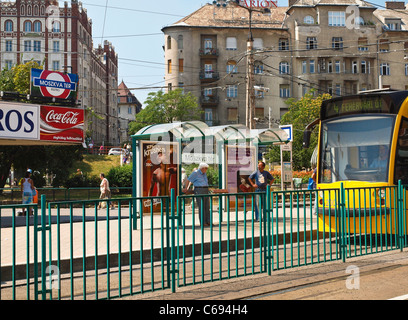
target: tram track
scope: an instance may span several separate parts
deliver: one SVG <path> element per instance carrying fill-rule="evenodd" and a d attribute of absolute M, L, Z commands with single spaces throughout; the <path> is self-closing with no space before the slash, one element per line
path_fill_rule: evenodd
<path fill-rule="evenodd" d="M 342 290 L 347 290 L 345 283 L 350 276 L 350 274 L 343 273 L 345 274 L 339 275 L 339 270 L 334 270 L 334 271 L 327 273 L 326 279 L 320 279 L 313 281 L 293 285 L 282 289 L 274 290 L 270 290 L 261 294 L 249 295 L 246 297 L 242 297 L 239 299 L 252 301 L 261 300 L 286 300 L 289 293 L 291 296 L 290 300 L 318 300 L 333 299 L 332 297 L 336 295 L 342 294 Z M 402 268 L 406 268 L 408 265 L 401 264 L 397 264 L 380 267 L 378 267 L 376 263 L 371 266 L 364 266 L 370 268 L 374 268 L 365 271 L 361 271 L 359 274 L 360 279 L 361 279 L 371 276 L 378 276 L 378 274 L 387 273 Z M 296 282 L 300 281 L 310 279 L 310 276 L 297 279 Z M 330 288 L 329 290 L 325 289 L 321 290 L 321 288 L 326 288 Z"/>

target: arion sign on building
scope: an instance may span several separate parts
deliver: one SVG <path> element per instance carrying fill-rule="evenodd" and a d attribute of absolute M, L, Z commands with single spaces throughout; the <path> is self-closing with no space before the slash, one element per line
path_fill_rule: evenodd
<path fill-rule="evenodd" d="M 82 144 L 84 141 L 84 110 L 80 108 L 75 108 L 63 106 L 50 106 L 39 104 L 33 104 L 5 101 L 0 101 L 0 145 L 27 145 L 50 144 Z M 77 75 L 37 69 L 31 69 L 31 96 L 42 98 L 42 101 L 53 101 L 52 98 L 67 100 L 75 100 L 77 95 L 78 79 Z"/>
<path fill-rule="evenodd" d="M 269 8 L 267 9 L 277 8 L 278 4 L 278 1 L 266 0 L 239 0 L 235 2 L 241 6 L 249 8 L 262 8 L 264 9 Z"/>

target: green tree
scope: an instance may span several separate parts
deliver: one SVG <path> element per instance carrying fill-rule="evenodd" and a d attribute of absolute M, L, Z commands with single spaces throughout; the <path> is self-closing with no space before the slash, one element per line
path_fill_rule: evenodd
<path fill-rule="evenodd" d="M 191 92 L 184 94 L 181 88 L 165 93 L 161 91 L 149 93 L 149 94 L 145 102 L 146 107 L 137 114 L 135 121 L 130 123 L 129 128 L 129 134 L 134 134 L 144 127 L 154 124 L 169 123 L 176 121 L 198 120 L 201 119 L 202 112 L 198 104 L 197 99 Z"/>
<path fill-rule="evenodd" d="M 42 68 L 35 60 L 31 60 L 23 64 L 18 64 L 10 69 L 3 69 L 0 74 L 0 90 L 3 91 L 13 92 L 17 92 L 21 94 L 25 94 L 25 95 L 30 93 L 30 86 L 31 68 Z"/>
<path fill-rule="evenodd" d="M 287 113 L 282 116 L 281 124 L 293 124 L 293 150 L 292 148 L 293 166 L 294 170 L 301 170 L 303 167 L 310 168 L 310 159 L 318 141 L 318 127 L 315 128 L 311 135 L 310 146 L 307 150 L 303 148 L 303 133 L 306 126 L 313 121 L 320 117 L 320 108 L 322 101 L 332 98 L 329 94 L 322 94 L 315 97 L 314 94 L 314 90 L 312 90 L 300 99 L 296 101 L 294 98 L 288 99 L 286 103 L 289 105 L 289 109 Z M 268 155 L 271 162 L 280 162 L 280 147 L 273 147 Z M 285 159 L 286 161 L 290 159 Z"/>

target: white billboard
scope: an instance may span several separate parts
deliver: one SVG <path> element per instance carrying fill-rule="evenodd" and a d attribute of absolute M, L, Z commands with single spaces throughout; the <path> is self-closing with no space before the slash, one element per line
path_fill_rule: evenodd
<path fill-rule="evenodd" d="M 35 140 L 39 140 L 39 108 L 37 105 L 33 105 L 18 103 L 12 103 L 4 102 L 0 104 L 0 138 L 7 139 L 14 139 Z"/>

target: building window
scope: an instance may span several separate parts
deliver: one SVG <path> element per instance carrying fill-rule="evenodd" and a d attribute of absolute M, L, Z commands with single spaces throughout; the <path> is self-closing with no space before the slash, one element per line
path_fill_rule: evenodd
<path fill-rule="evenodd" d="M 335 61 L 335 73 L 340 73 L 341 71 L 340 61 Z"/>
<path fill-rule="evenodd" d="M 60 42 L 58 41 L 53 41 L 53 51 L 54 53 L 58 53 L 60 50 Z"/>
<path fill-rule="evenodd" d="M 357 61 L 353 61 L 352 64 L 352 73 L 354 74 L 358 73 L 358 65 Z"/>
<path fill-rule="evenodd" d="M 253 44 L 253 49 L 263 50 L 261 49 L 263 49 L 263 39 L 261 38 L 255 38 Z"/>
<path fill-rule="evenodd" d="M 380 66 L 380 75 L 382 75 L 389 76 L 390 74 L 390 68 L 388 63 L 382 63 Z"/>
<path fill-rule="evenodd" d="M 368 43 L 367 38 L 359 38 L 358 41 L 358 51 L 368 51 L 369 47 L 368 49 Z"/>
<path fill-rule="evenodd" d="M 236 61 L 228 61 L 227 66 L 227 74 L 237 73 L 237 66 Z"/>
<path fill-rule="evenodd" d="M 5 67 L 8 71 L 9 70 L 13 67 L 13 64 L 11 60 L 5 60 Z"/>
<path fill-rule="evenodd" d="M 387 39 L 382 39 L 380 40 L 379 51 L 382 52 L 389 52 L 390 48 L 389 47 L 389 40 Z"/>
<path fill-rule="evenodd" d="M 237 50 L 237 39 L 234 37 L 227 37 L 226 40 L 226 50 Z"/>
<path fill-rule="evenodd" d="M 335 87 L 335 95 L 340 96 L 341 94 L 341 86 L 340 84 L 336 84 Z"/>
<path fill-rule="evenodd" d="M 33 49 L 35 49 L 32 51 L 37 52 L 41 52 L 41 41 L 34 41 L 34 47 Z"/>
<path fill-rule="evenodd" d="M 11 52 L 12 50 L 12 41 L 10 40 L 6 40 L 6 52 Z"/>
<path fill-rule="evenodd" d="M 179 35 L 178 38 L 177 42 L 178 46 L 179 51 L 180 50 L 183 49 L 184 44 L 183 43 L 183 35 Z"/>
<path fill-rule="evenodd" d="M 184 59 L 179 59 L 179 72 L 182 73 L 184 72 Z"/>
<path fill-rule="evenodd" d="M 405 64 L 405 76 L 408 76 L 408 64 Z"/>
<path fill-rule="evenodd" d="M 332 40 L 332 48 L 336 50 L 339 50 L 343 48 L 343 41 L 342 37 L 333 37 Z"/>
<path fill-rule="evenodd" d="M 367 67 L 367 61 L 363 60 L 362 62 L 361 60 L 361 73 L 363 74 L 370 73 L 367 71 L 369 71 Z"/>
<path fill-rule="evenodd" d="M 315 60 L 310 60 L 309 65 L 309 72 L 311 73 L 315 73 Z"/>
<path fill-rule="evenodd" d="M 279 39 L 279 50 L 282 51 L 288 51 L 289 49 L 289 42 L 287 38 L 283 38 Z"/>
<path fill-rule="evenodd" d="M 332 61 L 328 61 L 328 73 L 333 73 L 333 62 Z"/>
<path fill-rule="evenodd" d="M 31 41 L 24 41 L 24 51 L 26 52 L 30 52 L 31 50 Z"/>
<path fill-rule="evenodd" d="M 306 74 L 307 72 L 307 61 L 302 61 L 302 74 Z"/>
<path fill-rule="evenodd" d="M 8 32 L 12 32 L 13 30 L 13 22 L 11 20 L 7 20 L 5 23 L 5 31 Z"/>
<path fill-rule="evenodd" d="M 279 65 L 279 73 L 282 74 L 289 74 L 290 72 L 290 67 L 288 62 L 281 62 Z"/>
<path fill-rule="evenodd" d="M 238 86 L 236 85 L 228 85 L 227 88 L 227 98 L 236 98 L 238 95 Z"/>
<path fill-rule="evenodd" d="M 255 108 L 255 118 L 262 119 L 265 117 L 264 108 L 258 107 L 259 108 Z"/>
<path fill-rule="evenodd" d="M 254 69 L 254 73 L 257 74 L 263 74 L 264 66 L 262 62 L 258 61 L 256 61 L 255 64 Z"/>
<path fill-rule="evenodd" d="M 328 25 L 331 26 L 345 26 L 345 12 L 335 11 L 329 11 L 328 14 Z"/>
<path fill-rule="evenodd" d="M 306 42 L 306 48 L 309 50 L 313 49 L 317 49 L 317 41 L 316 37 L 307 37 Z"/>
<path fill-rule="evenodd" d="M 54 21 L 53 24 L 52 32 L 57 33 L 61 32 L 61 23 L 58 21 Z"/>
<path fill-rule="evenodd" d="M 255 89 L 255 98 L 263 99 L 264 97 L 264 90 L 259 90 Z M 265 87 L 263 86 L 265 85 L 261 84 L 256 85 L 259 87 Z"/>
<path fill-rule="evenodd" d="M 31 32 L 32 30 L 32 25 L 31 21 L 25 21 L 24 24 L 24 32 Z"/>
<path fill-rule="evenodd" d="M 169 35 L 167 38 L 167 49 L 170 50 L 171 48 L 171 38 Z"/>
<path fill-rule="evenodd" d="M 309 15 L 304 18 L 304 23 L 309 24 L 314 24 L 314 18 L 311 16 Z"/>
<path fill-rule="evenodd" d="M 35 21 L 34 24 L 34 32 L 42 32 L 42 26 L 40 21 Z"/>
<path fill-rule="evenodd" d="M 60 69 L 60 62 L 58 61 L 53 61 L 52 64 L 52 70 L 55 71 L 59 71 Z"/>
<path fill-rule="evenodd" d="M 238 120 L 238 108 L 228 108 L 227 111 L 227 121 L 230 122 L 237 122 Z"/>
<path fill-rule="evenodd" d="M 290 90 L 289 85 L 280 85 L 280 97 L 283 98 L 289 98 L 290 96 Z"/>
<path fill-rule="evenodd" d="M 204 115 L 206 124 L 210 126 L 214 125 L 213 124 L 213 110 L 208 108 L 206 110 L 205 108 L 205 113 Z"/>
<path fill-rule="evenodd" d="M 170 60 L 172 59 L 168 60 L 167 69 L 167 73 L 170 74 L 172 73 L 172 60 Z"/>

